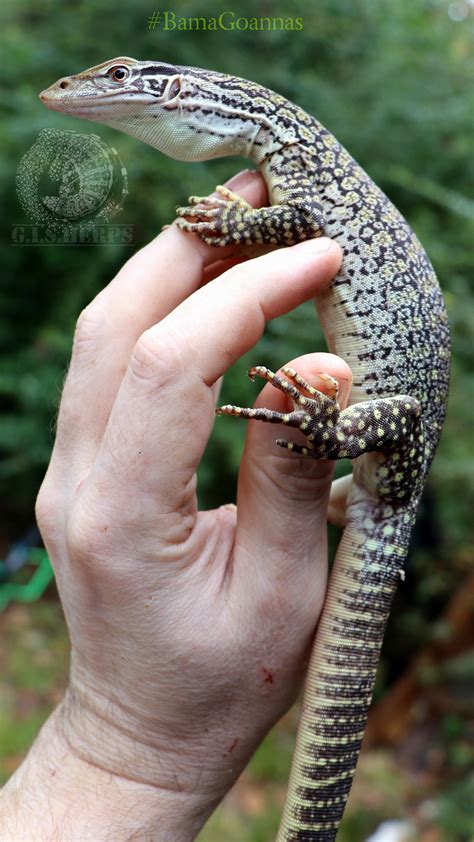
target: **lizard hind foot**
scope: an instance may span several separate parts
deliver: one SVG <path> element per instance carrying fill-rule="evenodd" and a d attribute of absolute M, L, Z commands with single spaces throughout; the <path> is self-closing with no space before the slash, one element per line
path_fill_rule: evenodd
<path fill-rule="evenodd" d="M 321 402 L 328 406 L 332 405 L 339 410 L 337 399 L 339 388 L 338 381 L 329 374 L 321 373 L 317 375 L 320 380 L 325 391 L 321 392 L 310 384 L 291 367 L 285 367 L 281 369 L 284 376 L 274 372 L 264 366 L 252 366 L 248 373 L 250 379 L 254 380 L 255 375 L 272 383 L 272 385 L 290 397 L 295 405 L 313 407 L 312 401 L 316 401 L 319 408 Z"/>
<path fill-rule="evenodd" d="M 332 398 L 337 401 L 339 390 L 339 382 L 332 376 L 324 372 L 320 372 L 316 375 L 321 382 L 326 396 Z M 282 370 L 286 376 L 303 390 L 312 396 L 318 394 L 318 390 L 308 382 L 291 367 L 284 367 Z"/>
<path fill-rule="evenodd" d="M 278 439 L 277 445 L 295 453 L 319 459 L 337 460 L 344 458 L 354 459 L 362 455 L 373 452 L 384 452 L 390 455 L 390 466 L 400 460 L 401 468 L 391 471 L 384 464 L 379 471 L 380 493 L 391 493 L 394 486 L 398 499 L 403 497 L 402 479 L 409 474 L 412 482 L 420 473 L 419 465 L 415 461 L 420 459 L 417 442 L 423 447 L 423 437 L 418 424 L 420 406 L 417 400 L 405 395 L 370 400 L 350 406 L 341 412 L 337 400 L 338 382 L 328 374 L 319 375 L 324 388 L 328 389 L 330 395 L 319 391 L 305 380 L 292 367 L 287 367 L 277 374 L 264 366 L 254 366 L 248 372 L 252 380 L 256 375 L 269 382 L 290 399 L 293 405 L 293 411 L 284 413 L 262 408 L 246 408 L 227 405 L 216 410 L 217 414 L 237 415 L 246 418 L 287 425 L 298 429 L 307 440 L 304 444 Z"/>
<path fill-rule="evenodd" d="M 276 439 L 276 444 L 280 447 L 301 455 L 308 456 L 312 455 L 311 452 L 314 446 L 309 442 L 305 445 L 301 445 L 295 442 L 278 438 L 280 439 Z"/>
<path fill-rule="evenodd" d="M 262 408 L 247 408 L 230 405 L 222 406 L 215 411 L 219 415 L 225 414 L 251 419 L 287 425 L 299 429 L 307 441 L 303 444 L 280 439 L 276 442 L 278 446 L 302 455 L 324 458 L 330 454 L 340 410 L 336 398 L 338 390 L 338 382 L 328 374 L 320 375 L 323 384 L 330 391 L 331 395 L 320 392 L 303 379 L 292 367 L 282 368 L 283 374 L 276 373 L 264 366 L 257 365 L 250 369 L 249 374 L 252 381 L 256 375 L 269 382 L 291 400 L 294 408 L 292 412 L 284 413 Z"/>

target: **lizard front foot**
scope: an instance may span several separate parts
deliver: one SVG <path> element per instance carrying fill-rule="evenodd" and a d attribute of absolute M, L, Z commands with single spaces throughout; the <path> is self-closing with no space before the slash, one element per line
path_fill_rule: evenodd
<path fill-rule="evenodd" d="M 241 197 L 222 185 L 218 185 L 215 190 L 218 196 L 209 196 L 205 197 L 193 196 L 188 197 L 189 206 L 177 206 L 178 227 L 182 230 L 199 235 L 200 239 L 210 245 L 221 246 L 240 241 L 250 242 L 250 230 L 245 230 L 246 226 L 243 222 L 246 213 L 253 211 L 252 206 Z"/>
<path fill-rule="evenodd" d="M 189 197 L 189 206 L 177 207 L 178 227 L 187 232 L 195 234 L 204 242 L 213 246 L 223 246 L 240 244 L 291 245 L 307 239 L 321 236 L 323 232 L 323 221 L 318 206 L 305 208 L 301 205 L 276 205 L 256 209 L 235 193 L 224 186 L 216 186 L 217 196 L 202 197 L 194 196 Z"/>

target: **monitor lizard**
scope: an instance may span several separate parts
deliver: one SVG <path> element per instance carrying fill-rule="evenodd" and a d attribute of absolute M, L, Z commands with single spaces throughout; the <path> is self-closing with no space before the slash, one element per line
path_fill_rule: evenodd
<path fill-rule="evenodd" d="M 229 155 L 242 155 L 252 160 L 265 179 L 271 206 L 255 209 L 225 187 L 216 187 L 217 197 L 190 197 L 188 206 L 178 208 L 178 226 L 216 247 L 230 244 L 288 246 L 324 234 L 337 240 L 345 252 L 342 267 L 331 287 L 316 300 L 328 348 L 348 361 L 354 376 L 348 408 L 341 412 L 337 400 L 337 382 L 323 374 L 319 392 L 290 367 L 277 374 L 257 365 L 250 372 L 272 382 L 292 400 L 293 411 L 285 413 L 225 405 L 216 412 L 287 425 L 300 431 L 306 439 L 295 442 L 278 439 L 277 444 L 310 458 L 355 460 L 347 496 L 344 532 L 338 549 L 308 671 L 288 792 L 277 842 L 332 842 L 335 838 L 353 778 L 370 702 L 387 616 L 403 567 L 420 497 L 439 438 L 446 408 L 449 374 L 449 328 L 442 296 L 433 268 L 413 231 L 389 200 L 326 128 L 289 100 L 253 82 L 210 70 L 119 57 L 58 81 L 39 96 L 48 108 L 118 128 L 180 161 L 199 161 Z"/>

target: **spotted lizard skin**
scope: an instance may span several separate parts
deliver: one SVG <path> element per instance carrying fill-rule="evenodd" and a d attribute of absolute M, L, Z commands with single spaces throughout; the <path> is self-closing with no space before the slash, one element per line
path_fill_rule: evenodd
<path fill-rule="evenodd" d="M 306 457 L 355 460 L 343 535 L 339 546 L 307 676 L 296 747 L 278 842 L 333 842 L 350 789 L 366 722 L 385 626 L 393 595 L 402 572 L 421 494 L 440 434 L 447 400 L 449 369 L 449 337 L 447 317 L 437 279 L 423 248 L 401 214 L 327 129 L 296 105 L 253 82 L 207 70 L 118 58 L 57 83 L 45 92 L 55 108 L 112 125 L 181 160 L 199 160 L 231 154 L 246 155 L 256 164 L 267 184 L 271 207 L 255 209 L 223 187 L 216 197 L 190 197 L 189 205 L 178 209 L 180 227 L 216 247 L 230 243 L 290 245 L 323 234 L 337 240 L 344 252 L 343 266 L 330 288 L 316 300 L 328 347 L 347 361 L 355 375 L 348 408 L 341 412 L 337 402 L 337 383 L 323 374 L 319 392 L 290 368 L 277 375 L 260 365 L 251 370 L 287 394 L 294 408 L 286 414 L 227 405 L 218 412 L 292 426 L 305 436 L 305 444 L 279 439 L 276 443 Z M 98 93 L 123 86 L 124 113 L 101 111 Z M 114 79 L 116 67 L 127 70 L 126 80 Z"/>

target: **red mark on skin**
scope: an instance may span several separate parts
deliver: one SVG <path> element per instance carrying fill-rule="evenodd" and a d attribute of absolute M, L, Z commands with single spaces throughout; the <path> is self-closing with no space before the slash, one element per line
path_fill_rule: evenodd
<path fill-rule="evenodd" d="M 266 667 L 262 667 L 262 672 L 264 676 L 264 683 L 267 684 L 273 684 L 274 682 L 274 676 L 272 672 L 268 669 Z"/>
<path fill-rule="evenodd" d="M 223 756 L 224 758 L 232 754 L 232 753 L 236 747 L 239 741 L 239 738 L 235 738 L 233 742 L 231 744 L 227 752 L 225 752 Z"/>

